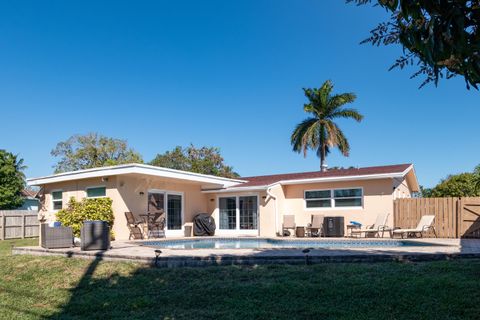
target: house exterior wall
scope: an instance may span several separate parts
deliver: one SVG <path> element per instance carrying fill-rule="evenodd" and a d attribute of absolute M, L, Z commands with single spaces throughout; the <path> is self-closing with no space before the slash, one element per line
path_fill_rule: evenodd
<path fill-rule="evenodd" d="M 408 184 L 407 179 L 395 179 L 394 182 L 394 187 L 395 189 L 393 193 L 393 199 L 407 198 L 411 198 L 412 194 L 411 190 Z"/>
<path fill-rule="evenodd" d="M 236 196 L 258 194 L 260 199 L 259 212 L 259 230 L 258 235 L 264 237 L 274 237 L 281 230 L 281 226 L 283 219 L 283 215 L 290 214 L 294 214 L 297 226 L 305 226 L 310 223 L 312 214 L 322 214 L 326 216 L 343 216 L 345 220 L 345 226 L 352 220 L 357 221 L 365 225 L 369 225 L 374 223 L 378 214 L 385 212 L 390 213 L 388 220 L 388 225 L 393 227 L 393 195 L 394 185 L 392 179 L 379 179 L 377 180 L 367 180 L 292 185 L 275 185 L 269 190 L 276 198 L 276 200 L 263 198 L 268 194 L 264 191 L 253 192 L 210 194 L 210 198 L 215 201 L 209 201 L 208 211 L 214 216 L 218 226 L 219 217 L 218 208 L 218 197 L 229 196 Z M 362 188 L 363 192 L 363 206 L 356 208 L 306 208 L 304 196 L 304 191 L 309 190 L 340 189 L 343 188 Z M 277 218 L 275 218 L 275 212 L 277 212 Z M 278 207 L 275 211 L 275 205 Z"/>
<path fill-rule="evenodd" d="M 182 225 L 193 221 L 193 217 L 198 213 L 207 212 L 207 195 L 201 192 L 201 187 L 199 184 L 185 183 L 160 179 L 151 179 L 143 177 L 131 176 L 117 176 L 118 183 L 117 194 L 114 199 L 114 209 L 116 221 L 115 223 L 118 227 L 118 239 L 128 239 L 129 233 L 126 223 L 124 212 L 129 211 L 138 216 L 139 214 L 146 213 L 148 208 L 148 203 L 147 198 L 149 190 L 156 189 L 154 190 L 168 191 L 182 193 L 183 206 L 183 221 Z M 176 235 L 183 235 L 183 231 L 176 231 Z M 139 194 L 143 191 L 143 195 Z"/>
<path fill-rule="evenodd" d="M 374 223 L 376 218 L 379 213 L 386 212 L 390 213 L 388 220 L 389 226 L 393 226 L 393 199 L 392 195 L 393 191 L 392 179 L 380 179 L 378 180 L 365 180 L 342 182 L 318 183 L 313 184 L 291 185 L 284 186 L 285 197 L 284 204 L 279 215 L 290 214 L 294 214 L 296 218 L 296 224 L 299 226 L 305 226 L 310 223 L 312 214 L 322 214 L 326 216 L 344 216 L 346 226 L 351 220 L 358 221 L 364 225 L 368 225 Z M 304 190 L 338 189 L 339 188 L 363 188 L 363 206 L 356 208 L 306 208 L 304 196 Z"/>
<path fill-rule="evenodd" d="M 37 199 L 26 198 L 25 200 L 24 198 L 24 203 L 19 207 L 15 209 L 17 210 L 23 210 L 38 211 L 40 208 L 40 201 Z"/>
<path fill-rule="evenodd" d="M 52 206 L 52 199 L 51 192 L 62 190 L 63 209 L 67 207 L 68 202 L 71 197 L 80 200 L 86 197 L 86 188 L 94 186 L 106 186 L 106 196 L 112 199 L 112 207 L 115 219 L 113 229 L 116 239 L 123 240 L 127 240 L 129 236 L 129 231 L 126 223 L 125 214 L 126 211 L 132 211 L 138 218 L 139 215 L 147 212 L 147 201 L 148 191 L 152 189 L 182 193 L 183 205 L 183 223 L 192 221 L 193 217 L 198 213 L 207 211 L 207 196 L 201 192 L 201 185 L 190 183 L 182 183 L 178 181 L 171 181 L 159 179 L 150 179 L 139 176 L 114 176 L 108 177 L 108 181 L 103 182 L 100 178 L 88 179 L 71 181 L 46 185 L 44 189 L 45 197 L 41 212 L 48 221 L 55 221 L 55 212 Z M 177 232 L 179 235 L 183 234 L 181 230 Z"/>
<path fill-rule="evenodd" d="M 70 196 L 80 200 L 86 197 L 86 188 L 96 186 L 106 186 L 106 196 L 113 200 L 113 208 L 115 219 L 113 230 L 117 239 L 123 240 L 128 239 L 129 233 L 126 223 L 124 212 L 131 211 L 137 216 L 147 212 L 147 199 L 149 190 L 153 189 L 166 191 L 179 192 L 183 194 L 183 224 L 191 222 L 196 214 L 203 212 L 213 215 L 217 224 L 217 235 L 258 235 L 264 237 L 274 237 L 281 229 L 284 214 L 295 214 L 297 226 L 306 226 L 311 220 L 311 214 L 322 214 L 326 216 L 344 216 L 346 226 L 352 219 L 366 225 L 374 223 L 378 214 L 384 212 L 390 213 L 388 221 L 389 226 L 393 226 L 393 199 L 396 191 L 410 195 L 410 189 L 405 180 L 401 181 L 390 179 L 364 180 L 343 182 L 313 183 L 294 185 L 275 185 L 269 189 L 276 199 L 270 198 L 265 190 L 246 192 L 216 193 L 202 193 L 200 184 L 165 178 L 155 178 L 137 175 L 121 175 L 119 176 L 110 176 L 106 182 L 100 178 L 73 180 L 68 182 L 49 184 L 44 187 L 45 198 L 41 212 L 46 216 L 47 220 L 55 220 L 52 204 L 51 191 L 63 190 L 63 207 L 67 207 Z M 227 232 L 218 229 L 219 217 L 218 198 L 226 196 L 245 196 L 254 195 L 258 197 L 259 210 L 258 221 L 258 231 L 246 231 Z M 304 190 L 315 190 L 345 188 L 363 188 L 363 206 L 358 208 L 306 208 L 304 196 Z M 184 233 L 180 230 L 174 234 L 180 236 Z"/>

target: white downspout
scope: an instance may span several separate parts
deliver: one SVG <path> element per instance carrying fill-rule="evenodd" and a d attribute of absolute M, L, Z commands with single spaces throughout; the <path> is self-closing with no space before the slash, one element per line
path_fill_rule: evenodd
<path fill-rule="evenodd" d="M 267 198 L 267 202 L 271 197 L 274 201 L 275 221 L 275 235 L 279 234 L 278 233 L 278 216 L 277 201 L 277 197 L 272 193 L 271 192 L 272 187 L 271 186 L 267 188 L 266 192 L 269 198 Z"/>

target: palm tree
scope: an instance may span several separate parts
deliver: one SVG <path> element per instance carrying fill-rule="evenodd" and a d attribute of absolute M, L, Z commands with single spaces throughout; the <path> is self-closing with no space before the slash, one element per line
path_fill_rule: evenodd
<path fill-rule="evenodd" d="M 332 94 L 333 86 L 332 81 L 328 80 L 319 88 L 312 88 L 303 89 L 305 95 L 309 101 L 304 106 L 304 111 L 312 115 L 297 125 L 291 136 L 291 142 L 294 151 L 299 153 L 303 151 L 305 157 L 308 149 L 315 150 L 320 159 L 320 170 L 325 172 L 327 168 L 326 157 L 333 147 L 337 147 L 344 156 L 348 156 L 350 148 L 348 141 L 344 134 L 334 121 L 336 118 L 352 118 L 358 122 L 362 121 L 363 117 L 356 109 L 349 108 L 345 108 L 344 105 L 355 101 L 356 95 L 352 93 Z"/>

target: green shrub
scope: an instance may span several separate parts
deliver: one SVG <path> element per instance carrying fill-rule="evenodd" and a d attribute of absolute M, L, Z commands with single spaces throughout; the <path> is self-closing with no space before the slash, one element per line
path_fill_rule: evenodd
<path fill-rule="evenodd" d="M 68 207 L 57 212 L 56 217 L 62 224 L 62 225 L 72 227 L 73 234 L 78 237 L 80 236 L 80 231 L 84 221 L 89 220 L 100 220 L 107 221 L 110 227 L 110 230 L 112 230 L 114 220 L 114 216 L 112 208 L 112 200 L 109 198 L 95 198 L 91 199 L 85 198 L 77 202 L 73 196 L 68 203 Z"/>

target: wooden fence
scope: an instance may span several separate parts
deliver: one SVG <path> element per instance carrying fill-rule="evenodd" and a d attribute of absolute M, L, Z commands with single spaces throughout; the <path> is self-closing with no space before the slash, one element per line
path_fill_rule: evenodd
<path fill-rule="evenodd" d="M 37 211 L 21 210 L 0 210 L 0 240 L 19 238 L 34 237 L 39 237 L 39 228 L 38 213 Z"/>
<path fill-rule="evenodd" d="M 422 215 L 435 214 L 435 227 L 438 237 L 447 238 L 480 238 L 480 197 L 466 197 L 464 198 L 422 198 L 398 199 L 394 201 L 394 226 L 404 228 L 412 228 L 416 227 Z M 432 232 L 427 236 L 433 236 Z"/>

